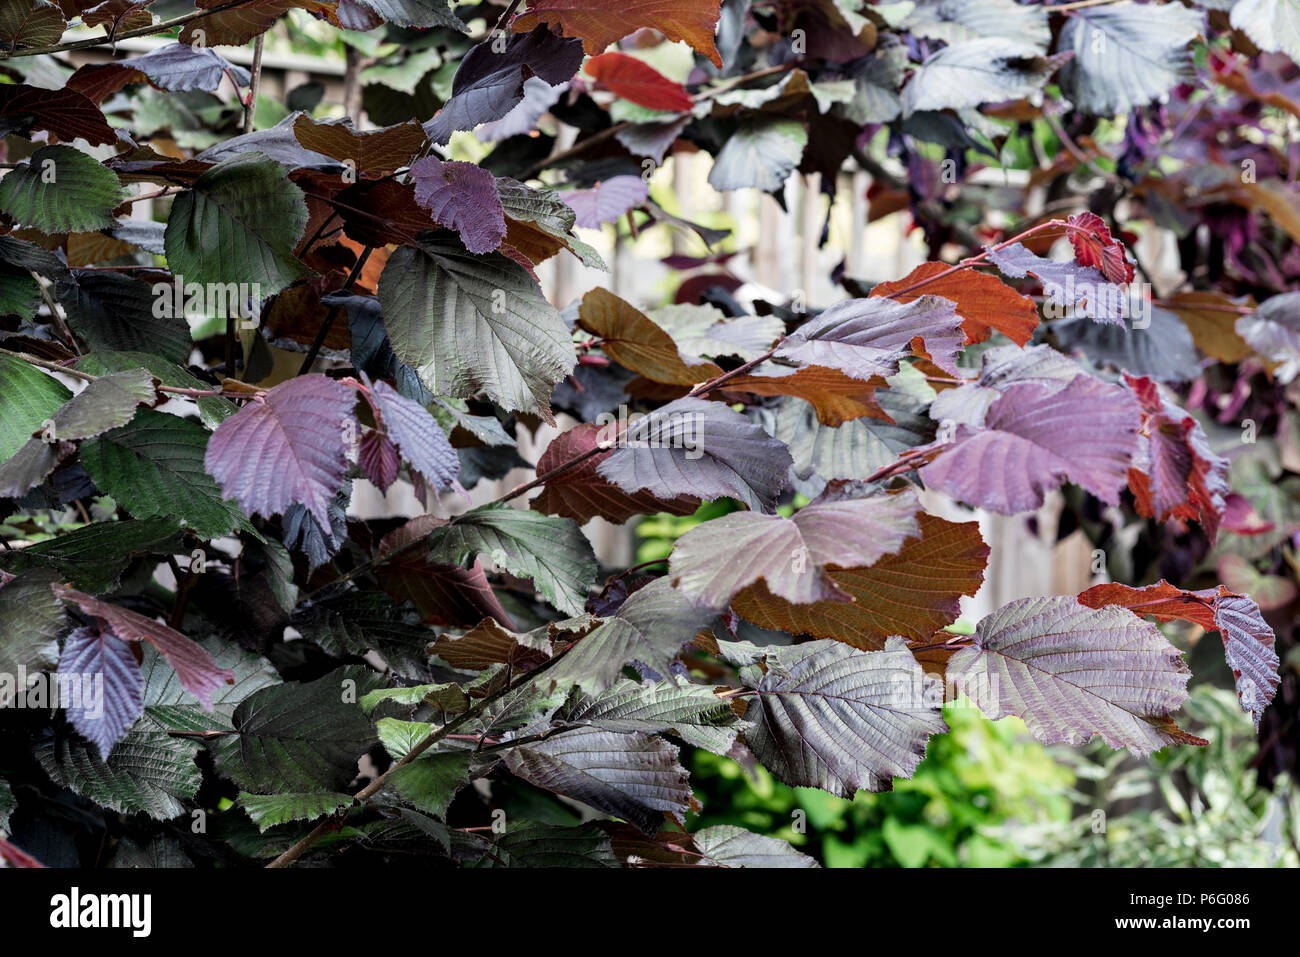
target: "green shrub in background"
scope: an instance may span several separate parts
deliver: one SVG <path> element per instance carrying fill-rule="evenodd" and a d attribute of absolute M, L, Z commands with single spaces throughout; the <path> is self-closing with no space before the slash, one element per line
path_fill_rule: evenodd
<path fill-rule="evenodd" d="M 1069 826 L 1072 812 L 1069 794 L 1075 775 L 1032 739 L 1019 718 L 990 722 L 970 706 L 949 705 L 944 710 L 951 732 L 932 738 L 930 751 L 912 779 L 896 781 L 895 791 L 877 794 L 860 792 L 852 802 L 815 789 L 786 787 L 757 765 L 752 777 L 734 761 L 697 750 L 691 767 L 697 797 L 704 806 L 693 823 L 703 826 L 729 823 L 788 840 L 829 867 L 899 866 L 1002 867 L 1027 863 L 1013 831 L 997 837 L 989 829 L 1012 822 L 1047 832 Z"/>

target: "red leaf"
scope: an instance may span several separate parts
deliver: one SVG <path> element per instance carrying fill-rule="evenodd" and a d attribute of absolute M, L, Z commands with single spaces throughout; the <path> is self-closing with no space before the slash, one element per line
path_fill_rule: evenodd
<path fill-rule="evenodd" d="M 1085 231 L 1085 235 L 1076 230 L 1069 231 L 1069 237 L 1075 252 L 1075 259 L 1080 265 L 1094 267 L 1100 270 L 1109 282 L 1120 284 L 1131 282 L 1135 275 L 1134 267 L 1129 261 L 1122 243 L 1114 239 L 1104 221 L 1093 212 L 1085 212 L 1069 217 L 1068 223 Z"/>
<path fill-rule="evenodd" d="M 515 32 L 527 32 L 541 23 L 559 23 L 565 36 L 583 38 L 585 52 L 595 55 L 602 52 L 611 44 L 643 27 L 657 30 L 673 41 L 684 41 L 721 68 L 722 62 L 713 40 L 720 14 L 720 0 L 640 0 L 633 4 L 611 0 L 536 0 L 512 23 Z"/>
<path fill-rule="evenodd" d="M 1219 631 L 1224 644 L 1226 660 L 1234 675 L 1238 694 L 1243 710 L 1252 715 L 1257 731 L 1260 717 L 1274 697 L 1280 680 L 1278 674 L 1279 659 L 1274 648 L 1274 632 L 1263 619 L 1255 602 L 1246 596 L 1232 592 L 1223 586 L 1199 591 L 1182 590 L 1163 581 L 1140 589 L 1118 584 L 1096 585 L 1077 596 L 1082 604 L 1095 608 L 1117 604 L 1141 615 L 1148 615 L 1162 622 L 1181 620 L 1199 625 L 1209 631 Z"/>
<path fill-rule="evenodd" d="M 371 430 L 365 433 L 360 440 L 358 455 L 358 463 L 365 473 L 367 478 L 382 492 L 386 492 L 397 478 L 400 462 L 396 447 L 383 433 Z"/>
<path fill-rule="evenodd" d="M 43 864 L 34 857 L 0 837 L 0 859 L 4 860 L 8 866 L 15 868 L 45 868 Z"/>
<path fill-rule="evenodd" d="M 532 508 L 545 514 L 569 517 L 583 524 L 596 515 L 619 524 L 635 516 L 663 512 L 678 515 L 689 515 L 699 506 L 699 499 L 684 495 L 668 501 L 662 500 L 644 491 L 629 494 L 606 480 L 596 471 L 599 464 L 609 456 L 605 453 L 588 459 L 580 465 L 558 475 L 547 482 L 542 493 L 530 502 Z M 599 426 L 592 424 L 584 424 L 559 435 L 550 444 L 537 463 L 537 474 L 544 474 L 594 447 L 601 437 Z"/>
<path fill-rule="evenodd" d="M 691 110 L 694 100 L 683 86 L 670 80 L 644 61 L 622 53 L 612 51 L 588 59 L 584 70 L 618 96 L 635 104 L 651 109 L 681 112 Z"/>
<path fill-rule="evenodd" d="M 1211 450 L 1204 432 L 1194 418 L 1177 406 L 1163 399 L 1155 382 L 1148 378 L 1137 378 L 1125 375 L 1142 408 L 1141 445 L 1128 474 L 1128 484 L 1135 497 L 1135 505 L 1139 514 L 1159 521 L 1194 520 L 1201 524 L 1212 543 L 1215 539 L 1226 505 L 1228 462 Z"/>
<path fill-rule="evenodd" d="M 969 270 L 960 271 L 920 286 L 916 285 L 952 268 L 942 262 L 926 262 L 900 280 L 880 283 L 871 290 L 870 297 L 886 296 L 902 303 L 911 302 L 924 295 L 933 295 L 953 301 L 962 320 L 961 327 L 966 335 L 968 344 L 986 341 L 994 330 L 1001 332 L 1020 345 L 1025 345 L 1040 321 L 1035 303 L 994 276 Z M 914 291 L 898 292 L 916 286 Z"/>

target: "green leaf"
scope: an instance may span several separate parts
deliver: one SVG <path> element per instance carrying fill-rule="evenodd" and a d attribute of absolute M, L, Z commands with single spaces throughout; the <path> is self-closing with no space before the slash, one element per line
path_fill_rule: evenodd
<path fill-rule="evenodd" d="M 0 778 L 0 830 L 8 831 L 11 814 L 18 808 L 10 785 L 7 780 Z"/>
<path fill-rule="evenodd" d="M 463 565 L 480 552 L 513 575 L 531 579 L 544 597 L 559 610 L 575 615 L 582 613 L 597 567 L 591 544 L 574 521 L 511 507 L 504 503 L 490 503 L 474 509 L 433 530 L 428 538 L 430 563 Z"/>
<path fill-rule="evenodd" d="M 0 12 L 0 42 L 6 47 L 38 47 L 58 43 L 67 25 L 58 6 L 46 0 L 8 0 Z"/>
<path fill-rule="evenodd" d="M 238 803 L 263 833 L 274 826 L 299 820 L 313 820 L 332 814 L 340 808 L 350 805 L 353 799 L 351 795 L 342 793 L 297 793 L 258 795 L 242 792 L 238 796 Z"/>
<path fill-rule="evenodd" d="M 185 739 L 174 738 L 142 722 L 138 722 L 116 746 L 106 761 L 101 757 L 96 745 L 77 736 L 56 734 L 49 731 L 33 743 L 33 754 L 55 784 L 65 787 L 105 808 L 124 814 L 143 813 L 157 820 L 168 820 L 186 812 L 185 803 L 196 794 L 203 779 L 194 758 L 200 746 Z"/>
<path fill-rule="evenodd" d="M 785 119 L 760 119 L 746 122 L 728 139 L 716 156 L 708 178 L 709 183 L 715 190 L 726 191 L 750 187 L 770 192 L 780 188 L 799 163 L 808 139 L 807 130 L 800 121 Z"/>
<path fill-rule="evenodd" d="M 437 634 L 420 622 L 418 613 L 396 602 L 386 594 L 375 592 L 349 592 L 335 598 L 314 602 L 294 615 L 290 622 L 305 638 L 314 642 L 332 656 L 361 655 L 372 650 L 380 654 L 391 668 L 414 677 L 427 662 L 426 646 Z"/>
<path fill-rule="evenodd" d="M 726 755 L 732 747 L 742 723 L 727 701 L 717 696 L 711 688 L 686 682 L 665 681 L 642 684 L 628 679 L 595 696 L 579 693 L 553 716 L 558 723 L 585 724 L 606 730 L 620 732 L 639 731 L 649 733 L 671 732 L 694 746 L 704 748 L 716 754 Z"/>
<path fill-rule="evenodd" d="M 17 690 L 15 676 L 24 672 L 30 673 L 55 667 L 59 658 L 58 636 L 65 627 L 66 619 L 62 606 L 50 589 L 59 577 L 49 570 L 39 569 L 18 576 L 0 588 L 0 676 L 0 706 L 6 705 Z"/>
<path fill-rule="evenodd" d="M 29 164 L 11 172 L 0 180 L 0 210 L 19 223 L 53 234 L 99 230 L 117 225 L 111 211 L 125 199 L 125 193 L 115 174 L 88 155 L 70 146 L 44 146 L 32 154 Z"/>
<path fill-rule="evenodd" d="M 471 866 L 493 868 L 499 867 L 580 868 L 618 867 L 619 863 L 611 848 L 609 837 L 593 823 L 574 827 L 563 827 L 531 822 L 512 823 L 505 834 L 494 841 L 477 834 L 467 835 L 468 850 L 477 850 L 484 855 Z"/>
<path fill-rule="evenodd" d="M 155 396 L 153 381 L 147 372 L 137 369 L 114 374 L 93 381 L 82 391 L 70 399 L 43 424 L 41 435 L 30 439 L 0 467 L 0 495 L 18 496 L 40 483 L 73 448 L 70 443 L 93 437 L 130 421 L 138 404 L 152 401 Z"/>
<path fill-rule="evenodd" d="M 416 808 L 439 818 L 444 818 L 457 791 L 469 781 L 470 751 L 423 755 L 409 764 L 393 769 L 385 783 Z"/>
<path fill-rule="evenodd" d="M 180 365 L 152 353 L 126 351 L 116 352 L 97 351 L 78 360 L 77 369 L 95 375 L 105 375 L 134 368 L 143 368 L 163 385 L 175 388 L 210 389 L 213 385 L 197 378 Z M 217 396 L 197 398 L 196 403 L 202 423 L 210 428 L 214 428 L 237 411 L 236 406 L 230 400 Z"/>
<path fill-rule="evenodd" d="M 721 825 L 695 831 L 691 836 L 698 850 L 717 866 L 732 867 L 791 868 L 819 868 L 815 860 L 798 851 L 785 841 L 757 834 L 737 826 Z"/>
<path fill-rule="evenodd" d="M 216 739 L 212 744 L 218 768 L 245 790 L 261 793 L 334 791 L 346 786 L 357 774 L 357 760 L 378 741 L 373 726 L 354 701 L 377 676 L 362 666 L 343 667 L 315 681 L 274 685 L 253 693 L 235 709 L 231 722 L 235 733 Z"/>
<path fill-rule="evenodd" d="M 15 573 L 31 568 L 51 568 L 57 570 L 60 578 L 88 592 L 103 593 L 113 588 L 123 570 L 136 556 L 150 554 L 172 555 L 184 550 L 182 529 L 174 518 L 166 517 L 132 521 L 109 521 L 96 523 L 13 552 L 0 552 L 0 566 Z"/>
<path fill-rule="evenodd" d="M 470 255 L 456 239 L 436 233 L 416 247 L 402 246 L 389 257 L 377 287 L 386 327 L 397 359 L 414 367 L 427 388 L 437 394 L 466 397 L 483 392 L 506 409 L 533 412 L 553 423 L 549 402 L 553 385 L 571 372 L 576 362 L 571 336 L 558 312 L 549 304 L 538 285 L 521 266 L 501 254 Z"/>
<path fill-rule="evenodd" d="M 122 351 L 152 354 L 178 364 L 187 362 L 194 345 L 188 323 L 182 315 L 168 315 L 166 310 L 155 311 L 155 307 L 165 301 L 155 296 L 155 285 L 120 273 L 78 270 L 74 274 L 75 281 L 63 287 L 60 300 L 67 313 L 70 328 L 96 352 Z"/>
<path fill-rule="evenodd" d="M 188 284 L 254 284 L 257 298 L 266 298 L 313 274 L 295 258 L 293 252 L 306 227 L 308 214 L 305 197 L 280 164 L 259 153 L 249 151 L 222 161 L 196 179 L 192 190 L 178 196 L 170 213 L 164 238 L 169 267 Z"/>
<path fill-rule="evenodd" d="M 0 404 L 0 462 L 7 460 L 41 427 L 43 422 L 62 406 L 71 396 L 71 392 L 57 380 L 26 363 L 6 355 L 0 355 L 0 394 L 5 398 Z"/>
<path fill-rule="evenodd" d="M 165 516 L 176 516 L 203 539 L 219 538 L 235 528 L 257 534 L 235 503 L 224 501 L 217 483 L 204 469 L 204 457 L 210 433 L 192 421 L 150 409 L 140 409 L 131 422 L 81 445 L 80 461 L 100 490 L 108 494 L 137 519 Z"/>
<path fill-rule="evenodd" d="M 505 217 L 521 223 L 527 223 L 549 236 L 560 241 L 587 266 L 608 272 L 609 268 L 597 251 L 573 233 L 576 217 L 574 210 L 565 203 L 556 191 L 549 189 L 534 189 L 508 177 L 498 177 L 496 182 Z"/>
<path fill-rule="evenodd" d="M 16 266 L 0 262 L 0 316 L 15 316 L 24 321 L 30 321 L 35 315 L 41 300 L 41 286 L 29 272 Z"/>

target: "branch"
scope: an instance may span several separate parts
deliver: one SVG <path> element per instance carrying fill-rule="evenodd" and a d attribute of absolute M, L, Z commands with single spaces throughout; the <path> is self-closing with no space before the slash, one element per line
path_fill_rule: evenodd
<path fill-rule="evenodd" d="M 384 787 L 390 775 L 399 768 L 409 764 L 434 745 L 485 711 L 487 707 L 524 684 L 529 683 L 560 660 L 568 652 L 567 647 L 542 664 L 520 675 L 501 689 L 480 700 L 476 705 L 434 730 L 387 770 L 354 796 L 351 804 L 343 811 L 360 806 Z M 266 866 L 270 868 L 284 868 L 293 863 L 321 839 L 335 829 L 338 816 L 338 811 L 335 816 L 325 819 L 303 838 Z"/>
<path fill-rule="evenodd" d="M 14 58 L 41 55 L 90 48 L 131 38 L 150 35 L 166 31 L 194 20 L 237 7 L 251 4 L 259 0 L 231 0 L 223 5 L 196 11 L 165 21 L 121 33 L 113 34 L 107 27 L 105 36 L 65 42 L 48 46 L 6 51 L 0 51 L 0 61 Z"/>
<path fill-rule="evenodd" d="M 265 34 L 259 34 L 254 41 L 254 50 L 250 73 L 251 77 L 248 94 L 244 104 L 244 134 L 251 134 L 254 130 L 254 123 L 256 108 L 256 101 L 260 80 Z"/>

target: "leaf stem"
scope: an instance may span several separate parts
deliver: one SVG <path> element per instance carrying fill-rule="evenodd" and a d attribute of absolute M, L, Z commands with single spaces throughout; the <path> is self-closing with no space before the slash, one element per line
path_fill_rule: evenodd
<path fill-rule="evenodd" d="M 257 98 L 260 80 L 265 33 L 261 33 L 255 38 L 254 43 L 253 57 L 250 73 L 251 78 L 248 93 L 244 103 L 244 134 L 251 134 L 254 130 L 254 124 Z"/>

